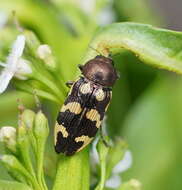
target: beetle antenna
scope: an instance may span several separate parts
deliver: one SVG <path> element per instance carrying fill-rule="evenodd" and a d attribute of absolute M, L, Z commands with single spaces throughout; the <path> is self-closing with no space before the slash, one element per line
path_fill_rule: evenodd
<path fill-rule="evenodd" d="M 89 48 L 90 48 L 96 52 L 100 55 L 102 55 L 102 53 L 98 51 L 98 50 L 94 48 L 90 45 L 89 44 Z"/>

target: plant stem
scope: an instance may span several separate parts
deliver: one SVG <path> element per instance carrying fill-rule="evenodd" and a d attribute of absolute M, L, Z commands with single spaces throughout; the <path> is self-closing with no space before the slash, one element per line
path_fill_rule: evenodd
<path fill-rule="evenodd" d="M 89 155 L 88 148 L 85 148 L 84 150 L 80 152 L 75 154 L 75 155 L 70 157 L 66 156 L 60 155 L 58 164 L 56 178 L 54 183 L 53 190 L 72 190 L 70 189 L 79 190 L 89 190 L 89 180 L 90 176 L 89 159 Z"/>
<path fill-rule="evenodd" d="M 100 182 L 95 189 L 96 190 L 103 190 L 105 185 L 106 171 L 106 162 L 101 162 L 101 172 L 100 173 L 101 177 Z"/>

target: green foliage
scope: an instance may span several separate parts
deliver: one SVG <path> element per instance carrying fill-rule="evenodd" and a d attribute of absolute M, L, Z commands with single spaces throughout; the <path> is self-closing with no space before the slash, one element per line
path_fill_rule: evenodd
<path fill-rule="evenodd" d="M 12 190 L 16 189 L 23 190 L 31 190 L 31 188 L 24 184 L 17 182 L 8 181 L 4 180 L 0 180 L 0 189 L 7 190 Z"/>
<path fill-rule="evenodd" d="M 179 177 L 181 173 L 179 166 L 181 162 L 181 135 L 181 79 L 166 72 L 162 72 L 157 69 L 163 69 L 182 74 L 182 33 L 154 27 L 148 24 L 159 25 L 158 17 L 153 15 L 153 12 L 145 1 L 129 0 L 130 1 L 115 0 L 113 6 L 105 0 L 99 0 L 90 12 L 83 10 L 78 2 L 70 0 L 54 0 L 50 1 L 38 0 L 11 0 L 0 2 L 0 7 L 5 13 L 9 13 L 9 19 L 6 25 L 0 29 L 0 61 L 5 63 L 11 46 L 17 35 L 22 34 L 26 37 L 26 43 L 22 58 L 28 61 L 32 73 L 25 73 L 26 81 L 13 77 L 12 84 L 16 89 L 27 92 L 33 96 L 27 95 L 21 92 L 17 92 L 10 87 L 9 91 L 0 96 L 0 125 L 16 125 L 17 121 L 17 98 L 22 99 L 25 105 L 30 108 L 35 107 L 34 98 L 40 97 L 46 117 L 42 111 L 35 112 L 26 108 L 20 115 L 14 138 L 15 143 L 4 141 L 2 146 L 0 159 L 3 166 L 0 183 L 0 189 L 13 189 L 42 190 L 51 189 L 56 190 L 60 189 L 65 190 L 85 190 L 89 189 L 102 190 L 108 190 L 113 189 L 105 186 L 107 180 L 113 176 L 113 169 L 123 158 L 129 146 L 119 137 L 112 141 L 107 136 L 106 139 L 111 146 L 107 148 L 100 139 L 95 150 L 98 154 L 98 159 L 93 168 L 90 167 L 90 146 L 71 158 L 61 155 L 57 157 L 53 149 L 52 133 L 59 106 L 63 103 L 68 91 L 65 85 L 66 80 L 73 80 L 79 76 L 77 65 L 85 62 L 99 54 L 107 56 L 111 54 L 116 66 L 121 73 L 121 78 L 113 89 L 113 99 L 108 115 L 108 126 L 109 136 L 115 137 L 120 136 L 126 138 L 133 155 L 134 162 L 132 169 L 124 173 L 118 173 L 122 178 L 122 184 L 114 189 L 121 190 L 147 190 L 170 189 L 179 190 L 182 186 Z M 115 14 L 118 21 L 133 21 L 108 24 L 98 28 L 100 15 L 105 8 L 110 8 Z M 14 22 L 15 18 L 19 21 L 18 27 Z M 15 17 L 12 17 L 12 10 L 16 11 Z M 43 51 L 39 50 L 43 47 Z M 144 24 L 133 22 L 140 22 Z"/>
<path fill-rule="evenodd" d="M 60 156 L 57 168 L 57 173 L 54 184 L 53 189 L 54 190 L 63 189 L 61 190 L 78 189 L 83 189 L 87 190 L 89 189 L 90 179 L 89 159 L 88 149 L 86 149 L 81 152 L 71 157 Z"/>
<path fill-rule="evenodd" d="M 130 113 L 128 115 L 124 124 L 124 129 L 123 134 L 126 138 L 129 143 L 135 159 L 135 163 L 132 169 L 125 175 L 133 176 L 137 175 L 139 179 L 143 182 L 144 189 L 151 190 L 154 188 L 157 190 L 161 190 L 161 186 L 168 190 L 172 188 L 173 189 L 179 189 L 181 186 L 181 180 L 177 177 L 182 175 L 182 171 L 177 169 L 181 160 L 181 129 L 182 131 L 181 124 L 182 120 L 180 115 L 182 107 L 181 106 L 181 77 L 177 77 L 171 76 L 164 79 L 160 78 L 156 80 L 154 84 L 149 88 L 137 102 Z M 151 188 L 150 184 L 153 184 Z"/>
<path fill-rule="evenodd" d="M 125 49 L 131 51 L 137 55 L 143 62 L 148 63 L 154 66 L 159 68 L 163 68 L 168 70 L 177 72 L 181 74 L 182 70 L 181 62 L 182 36 L 181 32 L 177 32 L 168 30 L 155 28 L 151 26 L 142 24 L 130 23 L 117 23 L 105 27 L 98 31 L 95 37 L 90 45 L 96 49 L 100 52 L 106 55 L 110 53 L 114 54 L 115 53 L 122 53 Z M 93 55 L 98 53 L 90 49 L 86 60 L 89 60 Z"/>

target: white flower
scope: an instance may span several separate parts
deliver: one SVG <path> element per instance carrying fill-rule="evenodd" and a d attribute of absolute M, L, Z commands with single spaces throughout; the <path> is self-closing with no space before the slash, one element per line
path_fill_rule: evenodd
<path fill-rule="evenodd" d="M 111 177 L 107 180 L 105 185 L 106 187 L 115 189 L 119 187 L 120 186 L 122 181 L 121 180 L 121 176 L 120 178 L 119 174 L 125 171 L 131 167 L 132 163 L 132 156 L 130 151 L 128 151 L 130 150 L 126 151 L 123 159 L 113 168 Z"/>
<path fill-rule="evenodd" d="M 113 175 L 106 181 L 105 185 L 106 187 L 115 189 L 119 187 L 121 184 L 121 177 L 118 175 Z"/>
<path fill-rule="evenodd" d="M 7 147 L 13 151 L 15 151 L 16 147 L 15 149 L 16 145 L 16 129 L 14 127 L 6 126 L 4 128 L 3 126 L 0 130 L 0 142 L 1 142 L 5 143 Z"/>
<path fill-rule="evenodd" d="M 116 174 L 121 173 L 127 170 L 131 167 L 132 163 L 132 155 L 130 151 L 128 149 L 125 153 L 124 157 L 113 169 L 113 173 Z"/>
<path fill-rule="evenodd" d="M 17 71 L 16 71 L 14 76 L 19 79 L 21 80 L 25 80 L 28 78 L 24 75 L 27 74 L 31 74 L 32 72 L 32 70 L 30 66 L 29 67 L 30 63 L 28 60 L 27 60 L 20 58 L 18 62 L 17 69 Z"/>
<path fill-rule="evenodd" d="M 99 156 L 96 146 L 97 148 L 98 140 L 99 142 L 99 137 L 97 137 L 93 140 L 92 147 L 90 153 L 91 158 L 92 162 L 91 163 L 93 166 L 97 164 L 99 164 Z M 107 116 L 105 116 L 102 123 L 102 135 L 106 136 L 108 134 L 107 131 L 107 126 L 106 124 Z"/>
<path fill-rule="evenodd" d="M 127 170 L 131 167 L 132 163 L 132 155 L 130 151 L 128 149 L 125 153 L 123 158 L 116 164 L 112 170 L 111 176 L 110 178 L 106 180 L 105 185 L 106 187 L 115 189 L 119 187 L 121 185 L 122 181 L 120 174 Z M 98 141 L 99 141 L 99 137 L 96 137 L 92 144 L 92 148 L 90 153 L 91 159 L 91 163 L 93 171 L 95 171 L 96 167 L 99 163 L 99 154 L 96 147 L 97 147 Z M 106 120 L 104 120 L 102 128 L 103 126 L 104 128 L 105 134 L 107 134 L 106 127 Z"/>
<path fill-rule="evenodd" d="M 15 41 L 12 46 L 11 51 L 7 59 L 6 64 L 2 63 L 0 63 L 1 66 L 5 67 L 2 71 L 0 75 L 0 93 L 4 92 L 8 85 L 10 81 L 13 77 L 14 76 L 18 78 L 23 80 L 26 79 L 25 74 L 29 74 L 32 72 L 31 68 L 28 63 L 28 62 L 21 58 L 25 45 L 25 36 L 23 35 L 19 35 Z"/>
<path fill-rule="evenodd" d="M 0 29 L 4 27 L 7 22 L 8 18 L 7 14 L 6 13 L 1 11 L 0 14 Z"/>

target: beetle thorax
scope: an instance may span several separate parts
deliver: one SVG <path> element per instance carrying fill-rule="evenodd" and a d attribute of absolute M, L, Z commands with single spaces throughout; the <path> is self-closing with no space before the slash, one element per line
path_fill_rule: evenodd
<path fill-rule="evenodd" d="M 109 87 L 113 86 L 118 77 L 117 78 L 117 73 L 112 63 L 112 59 L 102 56 L 95 56 L 97 57 L 89 61 L 84 65 L 82 69 L 82 73 L 84 76 L 85 77 L 95 83 L 99 84 L 103 86 L 107 86 Z"/>

